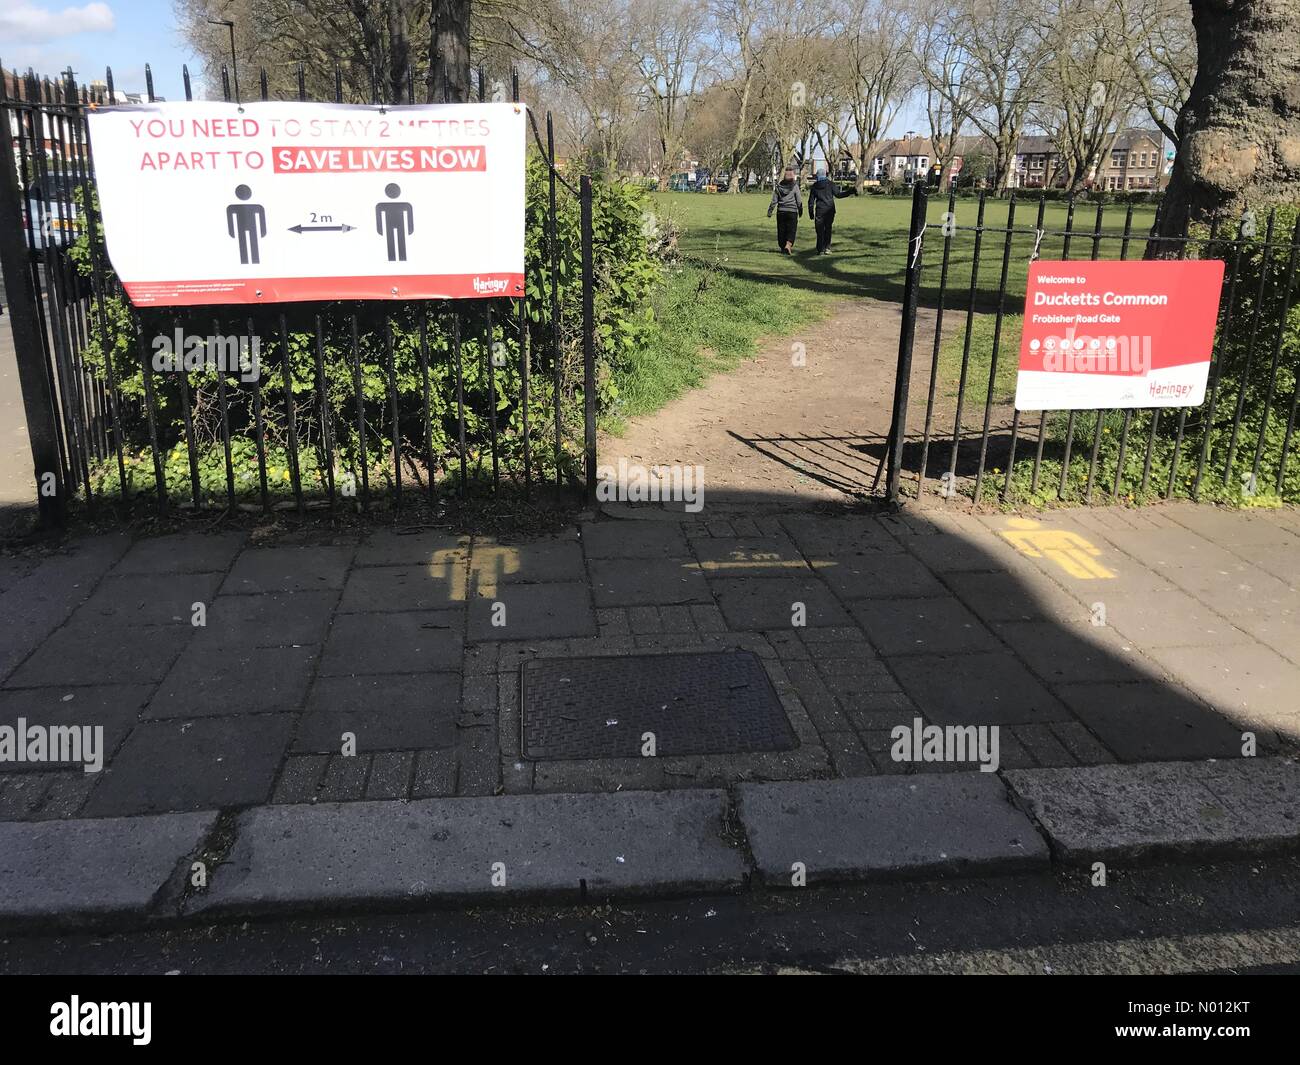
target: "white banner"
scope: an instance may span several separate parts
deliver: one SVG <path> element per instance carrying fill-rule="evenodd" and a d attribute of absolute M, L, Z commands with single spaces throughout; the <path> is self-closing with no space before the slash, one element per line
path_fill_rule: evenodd
<path fill-rule="evenodd" d="M 251 304 L 310 300 L 516 297 L 523 292 L 525 124 L 524 104 L 502 103 L 389 107 L 301 103 L 169 103 L 92 111 L 88 119 L 108 255 L 132 302 L 138 305 Z"/>

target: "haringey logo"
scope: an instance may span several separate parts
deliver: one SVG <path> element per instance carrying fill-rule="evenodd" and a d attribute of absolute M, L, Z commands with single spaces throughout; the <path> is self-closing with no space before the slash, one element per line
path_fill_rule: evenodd
<path fill-rule="evenodd" d="M 484 279 L 476 276 L 471 280 L 475 291 L 481 293 L 497 293 L 505 291 L 508 283 L 505 279 L 490 278 Z"/>
<path fill-rule="evenodd" d="M 151 1002 L 83 1002 L 74 994 L 67 1002 L 54 1002 L 51 1007 L 50 1033 L 54 1036 L 95 1036 L 130 1037 L 134 1045 L 148 1045 L 151 1040 Z"/>

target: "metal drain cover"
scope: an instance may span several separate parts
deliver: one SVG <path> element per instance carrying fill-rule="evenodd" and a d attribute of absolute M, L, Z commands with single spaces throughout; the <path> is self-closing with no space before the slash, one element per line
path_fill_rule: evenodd
<path fill-rule="evenodd" d="M 597 657 L 534 661 L 521 666 L 522 750 L 525 758 L 536 760 L 642 757 L 643 733 L 654 733 L 656 756 L 741 753 L 792 749 L 798 742 L 759 658 L 749 651 L 714 653 Z"/>

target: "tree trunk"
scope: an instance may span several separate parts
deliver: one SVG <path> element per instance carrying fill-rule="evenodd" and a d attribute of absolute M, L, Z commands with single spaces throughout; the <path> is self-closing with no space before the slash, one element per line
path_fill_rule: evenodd
<path fill-rule="evenodd" d="M 436 101 L 458 103 L 468 102 L 471 96 L 470 39 L 471 0 L 433 0 L 433 23 L 427 93 L 428 102 Z"/>
<path fill-rule="evenodd" d="M 1219 220 L 1235 222 L 1244 210 L 1297 199 L 1300 176 L 1300 0 L 1191 0 L 1198 50 L 1198 67 L 1190 93 L 1177 121 L 1179 148 L 1161 216 L 1160 234 L 1181 237 L 1188 225 Z"/>

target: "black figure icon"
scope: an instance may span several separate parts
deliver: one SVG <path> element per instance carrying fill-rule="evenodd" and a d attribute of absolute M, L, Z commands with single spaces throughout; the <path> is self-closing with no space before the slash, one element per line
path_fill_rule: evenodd
<path fill-rule="evenodd" d="M 241 264 L 260 264 L 258 240 L 267 236 L 266 214 L 262 205 L 242 202 L 229 205 L 227 209 L 228 233 L 231 238 L 238 236 Z M 239 201 L 248 201 L 252 195 L 250 187 L 240 184 L 234 192 Z"/>
<path fill-rule="evenodd" d="M 377 233 L 386 237 L 388 262 L 406 261 L 406 236 L 414 231 L 412 206 L 409 202 L 381 202 L 375 207 Z M 401 193 L 400 187 L 393 182 L 385 186 L 385 193 L 390 201 L 394 201 Z"/>

